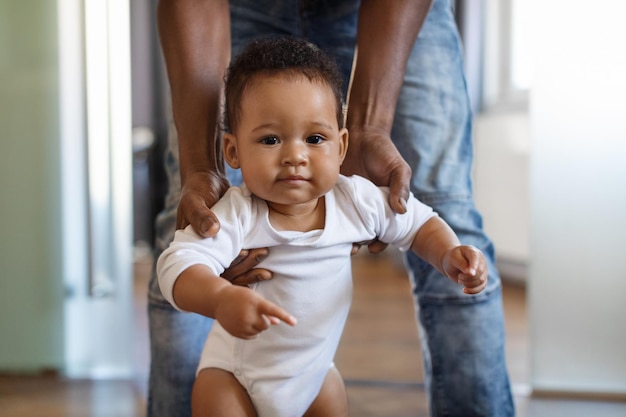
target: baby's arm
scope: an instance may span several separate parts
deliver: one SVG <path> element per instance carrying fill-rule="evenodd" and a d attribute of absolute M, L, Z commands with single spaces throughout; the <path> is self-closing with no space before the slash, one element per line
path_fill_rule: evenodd
<path fill-rule="evenodd" d="M 463 285 L 465 294 L 477 294 L 485 288 L 487 283 L 487 266 L 484 256 L 477 248 L 467 245 L 462 245 L 453 230 L 440 217 L 431 217 L 418 231 L 413 241 L 411 248 L 415 253 L 453 281 Z"/>
<path fill-rule="evenodd" d="M 283 309 L 267 300 L 250 288 L 233 285 L 226 280 L 217 276 L 208 267 L 201 265 L 193 265 L 182 272 L 175 282 L 173 289 L 173 298 L 177 305 L 183 310 L 197 313 L 218 320 L 223 327 L 234 336 L 245 339 L 252 338 L 272 325 L 283 321 L 292 326 L 296 324 L 296 319 Z"/>

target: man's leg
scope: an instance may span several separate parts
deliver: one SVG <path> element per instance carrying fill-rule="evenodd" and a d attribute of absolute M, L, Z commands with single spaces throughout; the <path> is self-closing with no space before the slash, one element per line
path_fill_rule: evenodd
<path fill-rule="evenodd" d="M 463 243 L 477 246 L 486 256 L 490 272 L 488 286 L 481 294 L 474 296 L 464 295 L 461 288 L 414 255 L 409 255 L 408 259 L 417 306 L 424 356 L 427 392 L 432 416 L 512 416 L 514 412 L 504 354 L 504 329 L 500 279 L 494 264 L 493 245 L 482 229 L 482 220 L 474 205 L 471 181 L 472 158 L 471 115 L 463 71 L 461 48 L 449 0 L 435 0 L 414 48 L 408 65 L 405 83 L 398 102 L 392 137 L 402 155 L 413 168 L 412 190 L 416 197 L 436 210 L 454 229 Z"/>
<path fill-rule="evenodd" d="M 175 310 L 169 305 L 164 305 L 157 302 L 150 302 L 149 311 L 151 354 L 148 407 L 148 417 L 169 416 L 178 416 L 182 417 L 191 416 L 191 395 L 199 356 L 212 321 L 199 315 L 184 313 Z"/>
<path fill-rule="evenodd" d="M 150 348 L 151 354 L 147 417 L 173 416 L 182 417 L 191 416 L 191 396 L 197 364 L 204 343 L 213 321 L 200 315 L 178 312 L 162 297 L 153 268 L 153 273 L 149 284 L 148 297 L 148 313 L 150 332 Z M 157 237 L 154 263 L 162 251 L 169 243 L 173 235 L 175 218 L 175 207 L 170 204 L 170 209 L 161 214 L 157 222 Z"/>

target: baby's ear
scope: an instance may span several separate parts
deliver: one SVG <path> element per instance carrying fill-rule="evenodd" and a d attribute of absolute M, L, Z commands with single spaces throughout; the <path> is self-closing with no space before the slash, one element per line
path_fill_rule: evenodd
<path fill-rule="evenodd" d="M 349 143 L 349 134 L 347 129 L 346 128 L 342 128 L 339 132 L 340 154 L 340 161 L 342 164 L 344 160 L 347 153 L 347 151 Z"/>
<path fill-rule="evenodd" d="M 230 133 L 225 133 L 223 137 L 223 154 L 225 160 L 231 168 L 236 169 L 240 168 L 238 154 L 236 139 L 234 135 Z"/>

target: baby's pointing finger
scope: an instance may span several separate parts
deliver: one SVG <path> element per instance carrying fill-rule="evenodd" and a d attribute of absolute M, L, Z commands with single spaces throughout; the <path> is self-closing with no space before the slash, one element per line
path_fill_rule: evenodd
<path fill-rule="evenodd" d="M 270 324 L 277 324 L 282 321 L 292 326 L 296 325 L 297 321 L 295 317 L 290 314 L 282 308 L 268 301 L 262 304 L 259 309 L 260 313 L 264 315 L 270 322 Z"/>

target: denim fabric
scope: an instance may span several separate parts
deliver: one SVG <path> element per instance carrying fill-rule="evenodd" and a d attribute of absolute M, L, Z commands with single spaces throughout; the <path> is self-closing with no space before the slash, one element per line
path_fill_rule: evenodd
<path fill-rule="evenodd" d="M 425 367 L 425 381 L 432 416 L 512 416 L 514 411 L 504 353 L 504 328 L 500 278 L 494 263 L 494 247 L 482 229 L 482 219 L 473 202 L 471 176 L 473 157 L 471 114 L 463 70 L 461 45 L 448 1 L 435 1 L 411 54 L 396 112 L 392 133 L 394 142 L 413 170 L 412 189 L 418 199 L 434 208 L 453 228 L 463 243 L 476 246 L 486 255 L 490 272 L 488 286 L 480 295 L 467 297 L 460 287 L 413 254 L 408 254 L 408 263 L 416 301 Z"/>
<path fill-rule="evenodd" d="M 435 0 L 410 57 L 392 131 L 394 142 L 413 170 L 412 190 L 418 198 L 435 209 L 454 229 L 463 243 L 471 244 L 483 250 L 489 263 L 490 275 L 487 289 L 477 296 L 463 295 L 462 289 L 411 253 L 407 258 L 417 309 L 425 368 L 425 380 L 432 416 L 513 416 L 514 410 L 504 355 L 504 330 L 500 280 L 495 266 L 493 245 L 482 229 L 482 220 L 473 203 L 471 175 L 472 164 L 471 115 L 462 65 L 462 51 L 449 0 Z M 292 35 L 306 37 L 334 56 L 348 81 L 353 58 L 359 0 L 238 0 L 231 2 L 232 47 L 234 56 L 252 39 L 269 36 Z M 149 391 L 148 417 L 190 416 L 190 399 L 195 370 L 204 339 L 211 326 L 211 320 L 196 315 L 177 312 L 161 297 L 156 278 L 150 281 L 149 310 L 152 358 Z M 176 150 L 176 134 L 172 131 L 170 150 L 166 156 L 166 168 L 170 177 L 170 190 L 164 211 L 157 220 L 156 258 L 172 239 L 180 188 Z M 229 170 L 229 178 L 234 185 L 240 182 L 240 172 Z"/>

